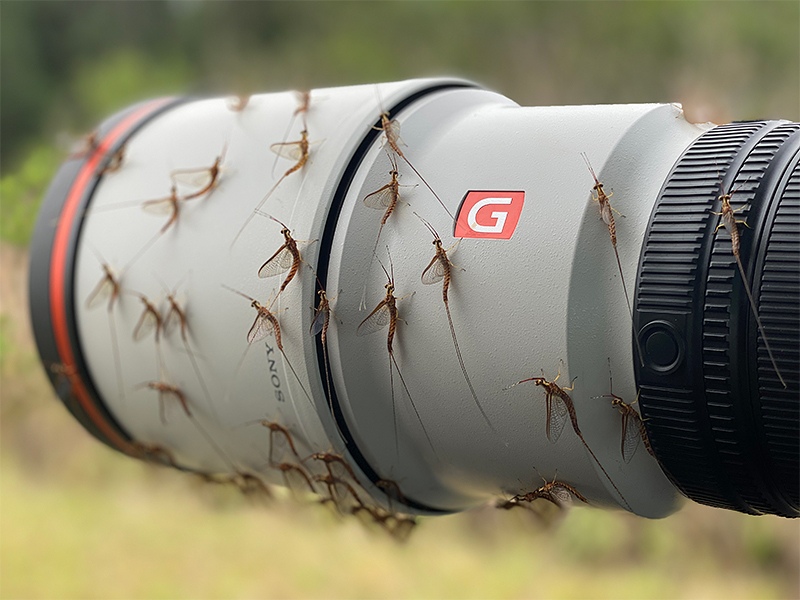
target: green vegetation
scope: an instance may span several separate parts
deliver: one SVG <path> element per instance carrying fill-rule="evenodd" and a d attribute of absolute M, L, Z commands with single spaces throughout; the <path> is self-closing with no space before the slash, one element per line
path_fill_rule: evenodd
<path fill-rule="evenodd" d="M 693 505 L 661 522 L 583 508 L 576 509 L 557 527 L 546 529 L 522 516 L 488 511 L 424 521 L 407 546 L 399 546 L 313 509 L 290 506 L 254 507 L 228 490 L 201 485 L 184 474 L 145 466 L 109 451 L 89 437 L 56 401 L 35 357 L 24 313 L 21 248 L 29 242 L 38 204 L 69 145 L 111 113 L 144 98 L 167 94 L 229 94 L 325 86 L 449 74 L 476 80 L 525 105 L 680 101 L 694 120 L 724 121 L 766 117 L 800 120 L 800 5 L 796 2 L 439 2 L 419 3 L 305 2 L 41 2 L 0 2 L 0 253 L 0 307 L 0 492 L 0 598 L 232 598 L 236 597 L 639 598 L 797 598 L 800 557 L 797 523 L 775 518 L 755 518 Z"/>
<path fill-rule="evenodd" d="M 26 246 L 30 239 L 41 200 L 62 158 L 59 152 L 51 145 L 41 145 L 34 148 L 25 158 L 18 170 L 0 178 L 0 240 L 19 246 Z"/>

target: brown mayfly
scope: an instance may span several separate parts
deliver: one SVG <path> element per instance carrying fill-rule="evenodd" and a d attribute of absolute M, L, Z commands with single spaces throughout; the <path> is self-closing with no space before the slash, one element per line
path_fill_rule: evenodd
<path fill-rule="evenodd" d="M 302 464 L 306 459 L 302 459 L 297 449 L 293 435 L 288 428 L 275 421 L 270 421 L 269 419 L 264 418 L 248 421 L 234 428 L 256 424 L 260 425 L 269 431 L 269 452 L 267 457 L 268 467 L 275 467 L 281 463 L 287 461 L 287 456 L 290 460 L 294 460 L 296 464 Z"/>
<path fill-rule="evenodd" d="M 363 336 L 376 332 L 388 326 L 387 347 L 389 358 L 389 364 L 391 395 L 393 416 L 393 423 L 395 438 L 395 450 L 399 457 L 399 444 L 397 430 L 397 420 L 394 390 L 394 370 L 396 369 L 403 387 L 425 435 L 435 455 L 436 453 L 434 446 L 416 406 L 394 355 L 393 343 L 397 328 L 399 316 L 396 304 L 399 299 L 394 296 L 395 285 L 393 267 L 390 256 L 390 263 L 391 273 L 379 262 L 387 278 L 385 286 L 386 292 L 385 296 L 372 311 L 360 324 L 357 329 L 357 336 Z"/>
<path fill-rule="evenodd" d="M 138 389 L 147 388 L 158 393 L 159 411 L 160 419 L 163 425 L 167 425 L 166 411 L 168 399 L 174 401 L 182 410 L 186 416 L 193 424 L 198 431 L 226 464 L 233 469 L 232 463 L 226 454 L 214 440 L 207 430 L 202 426 L 189 407 L 189 402 L 187 397 L 183 390 L 177 386 L 169 383 L 162 376 L 162 379 L 147 382 L 139 386 Z"/>
<path fill-rule="evenodd" d="M 365 277 L 367 279 L 371 271 L 382 232 L 384 227 L 400 202 L 400 187 L 414 187 L 412 186 L 400 186 L 399 181 L 399 173 L 395 156 L 391 153 L 387 152 L 391 167 L 389 173 L 390 181 L 381 187 L 365 196 L 363 200 L 364 205 L 370 208 L 384 211 L 380 224 Z M 365 280 L 360 306 L 361 311 L 366 309 L 367 283 Z"/>
<path fill-rule="evenodd" d="M 592 198 L 598 204 L 601 218 L 608 228 L 610 239 L 617 263 L 624 294 L 631 321 L 631 327 L 635 328 L 632 307 L 626 285 L 617 246 L 617 240 L 616 225 L 613 212 L 621 213 L 612 207 L 610 200 L 612 193 L 606 193 L 602 184 L 599 180 L 588 159 L 586 153 L 580 153 L 586 164 L 595 183 L 591 190 Z M 644 366 L 644 358 L 638 336 L 634 328 L 633 335 L 641 365 Z"/>
<path fill-rule="evenodd" d="M 120 299 L 122 290 L 121 283 L 121 275 L 116 275 L 108 263 L 98 256 L 103 271 L 103 275 L 86 300 L 85 305 L 87 309 L 94 309 L 107 299 L 107 314 L 112 345 L 112 353 L 120 398 L 125 399 L 124 385 L 122 376 L 121 361 L 116 326 L 114 319 L 114 308 Z"/>
<path fill-rule="evenodd" d="M 300 140 L 290 142 L 271 144 L 270 149 L 280 157 L 293 161 L 293 165 L 289 167 L 259 202 L 240 228 L 234 237 L 231 243 L 231 248 L 235 244 L 239 237 L 250 222 L 259 212 L 261 208 L 273 193 L 287 177 L 303 168 L 309 159 L 311 143 L 309 142 L 307 129 L 302 129 Z"/>
<path fill-rule="evenodd" d="M 442 282 L 442 297 L 453 343 L 457 358 L 465 380 L 476 405 L 490 429 L 496 434 L 498 434 L 488 417 L 478 398 L 475 390 L 467 371 L 457 338 L 452 318 L 449 302 L 449 289 L 452 282 L 454 269 L 465 270 L 454 265 L 448 256 L 448 252 L 453 251 L 460 241 L 456 241 L 449 249 L 445 250 L 443 243 L 438 233 L 430 223 L 415 212 L 414 214 L 420 219 L 433 236 L 434 256 L 422 273 L 421 278 L 422 284 L 431 285 Z"/>
<path fill-rule="evenodd" d="M 289 135 L 293 127 L 296 118 L 301 115 L 302 123 L 302 130 L 308 130 L 307 117 L 308 113 L 311 107 L 311 91 L 307 90 L 299 91 L 297 90 L 293 92 L 297 101 L 297 105 L 293 112 L 280 144 L 286 144 Z M 281 155 L 276 152 L 276 156 L 273 165 L 271 173 L 273 180 L 275 176 L 275 170 Z"/>
<path fill-rule="evenodd" d="M 94 209 L 96 212 L 136 206 L 140 206 L 144 212 L 154 215 L 168 217 L 161 228 L 149 239 L 143 245 L 128 262 L 123 270 L 127 269 L 140 259 L 147 250 L 172 228 L 177 225 L 182 207 L 183 198 L 178 195 L 177 185 L 172 184 L 169 195 L 149 200 L 116 203 Z"/>
<path fill-rule="evenodd" d="M 177 291 L 183 282 L 179 282 L 175 288 L 170 291 L 162 281 L 161 286 L 165 291 L 168 308 L 164 315 L 161 329 L 165 337 L 169 335 L 176 321 L 181 341 L 206 398 L 208 404 L 217 420 L 219 419 L 207 385 L 192 347 L 189 326 L 189 320 L 186 305 L 182 306 L 177 297 Z"/>
<path fill-rule="evenodd" d="M 317 293 L 319 299 L 311 325 L 310 329 L 310 333 L 312 337 L 320 334 L 320 341 L 322 345 L 326 379 L 326 388 L 329 410 L 333 413 L 332 394 L 332 384 L 327 349 L 327 334 L 330 322 L 331 314 L 330 300 L 322 286 L 321 282 L 317 279 L 319 287 Z"/>
<path fill-rule="evenodd" d="M 221 152 L 215 159 L 211 165 L 207 167 L 186 168 L 173 170 L 170 175 L 173 184 L 187 187 L 192 191 L 180 197 L 184 200 L 192 200 L 209 194 L 220 184 L 224 161 L 228 150 L 228 144 L 226 141 Z"/>
<path fill-rule="evenodd" d="M 720 212 L 709 211 L 713 214 L 721 217 L 713 233 L 724 227 L 729 233 L 731 240 L 731 251 L 736 261 L 745 291 L 753 314 L 774 370 L 784 388 L 788 387 L 779 370 L 760 318 L 752 292 L 741 261 L 740 252 L 741 241 L 740 237 L 739 224 L 749 227 L 744 219 L 736 219 L 735 213 L 744 210 L 747 206 L 746 204 L 737 209 L 733 209 L 730 202 L 736 189 L 726 194 L 720 185 L 720 194 L 717 199 L 721 202 Z"/>
<path fill-rule="evenodd" d="M 162 226 L 134 255 L 126 264 L 125 269 L 132 265 L 154 244 L 171 229 L 176 227 L 181 213 L 184 197 L 179 196 L 177 185 L 173 183 L 168 195 L 153 199 L 130 201 L 115 203 L 93 209 L 93 212 L 99 212 L 137 206 L 147 213 L 153 215 L 167 217 Z"/>
<path fill-rule="evenodd" d="M 402 143 L 400 136 L 400 123 L 395 119 L 391 118 L 390 113 L 382 109 L 378 125 L 374 126 L 375 129 L 383 133 L 384 141 L 389 147 L 395 155 L 400 157 L 412 170 L 433 195 L 445 211 L 454 222 L 456 220 L 452 213 L 427 181 L 405 155 L 400 146 Z"/>
<path fill-rule="evenodd" d="M 242 365 L 249 349 L 252 345 L 271 335 L 274 336 L 277 347 L 312 407 L 314 407 L 313 401 L 283 349 L 281 328 L 276 314 L 267 306 L 263 305 L 253 298 L 235 289 L 223 284 L 222 287 L 237 294 L 250 301 L 252 308 L 256 310 L 256 316 L 247 334 L 247 345 L 235 369 L 234 380 Z"/>
<path fill-rule="evenodd" d="M 526 382 L 531 382 L 544 389 L 546 405 L 546 434 L 551 443 L 555 443 L 559 438 L 567 421 L 571 422 L 574 431 L 587 451 L 616 491 L 627 508 L 631 509 L 629 504 L 586 441 L 579 427 L 576 412 L 572 398 L 567 392 L 574 390 L 574 382 L 577 377 L 573 379 L 569 387 L 562 387 L 556 383 L 560 377 L 561 373 L 559 368 L 556 378 L 551 381 L 547 380 L 542 369 L 542 377 L 533 377 L 522 380 L 504 389 L 507 390 Z"/>
<path fill-rule="evenodd" d="M 498 508 L 511 508 L 524 502 L 531 503 L 538 499 L 543 499 L 553 504 L 559 508 L 564 508 L 572 503 L 572 497 L 578 498 L 582 503 L 589 504 L 588 500 L 576 489 L 572 485 L 559 481 L 555 478 L 549 482 L 545 480 L 544 485 L 531 492 L 516 495 L 510 500 L 498 505 Z"/>
<path fill-rule="evenodd" d="M 284 238 L 284 242 L 273 255 L 268 258 L 261 266 L 258 271 L 259 278 L 266 278 L 282 274 L 286 272 L 287 274 L 278 291 L 278 296 L 284 290 L 295 277 L 299 271 L 302 263 L 304 262 L 298 247 L 298 243 L 304 243 L 293 238 L 291 234 L 291 230 L 282 222 L 272 216 L 266 215 L 271 219 L 282 226 L 281 233 Z"/>
<path fill-rule="evenodd" d="M 618 410 L 621 416 L 621 454 L 625 463 L 629 464 L 641 441 L 651 456 L 655 457 L 643 420 L 639 414 L 632 405 L 638 401 L 638 397 L 630 404 L 626 403 L 621 397 L 613 393 L 613 380 L 611 375 L 610 358 L 609 361 L 609 393 L 594 398 L 611 398 L 611 405 Z"/>

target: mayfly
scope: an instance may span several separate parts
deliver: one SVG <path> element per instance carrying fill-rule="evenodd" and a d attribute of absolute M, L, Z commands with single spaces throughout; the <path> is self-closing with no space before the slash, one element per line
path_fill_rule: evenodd
<path fill-rule="evenodd" d="M 99 149 L 101 140 L 99 132 L 95 130 L 84 136 L 74 145 L 69 154 L 68 159 L 83 159 L 88 157 Z"/>
<path fill-rule="evenodd" d="M 108 173 L 112 173 L 118 171 L 122 166 L 124 162 L 126 147 L 123 143 L 116 151 L 107 158 L 104 165 L 99 170 L 99 175 L 104 175 Z"/>
<path fill-rule="evenodd" d="M 235 470 L 232 463 L 220 446 L 215 442 L 213 438 L 194 415 L 190 409 L 187 396 L 181 388 L 162 380 L 147 382 L 137 387 L 142 388 L 147 388 L 158 393 L 159 411 L 160 420 L 163 425 L 167 425 L 166 412 L 166 406 L 168 401 L 176 402 L 198 431 L 205 439 L 223 461 L 233 470 Z"/>
<path fill-rule="evenodd" d="M 113 313 L 115 306 L 121 297 L 121 276 L 116 276 L 108 263 L 104 261 L 98 256 L 103 272 L 103 276 L 86 299 L 86 308 L 91 310 L 107 300 L 107 314 L 112 345 L 112 352 L 119 394 L 121 398 L 125 399 L 124 386 L 122 376 L 121 361 L 115 321 Z"/>
<path fill-rule="evenodd" d="M 391 168 L 389 172 L 390 177 L 390 181 L 378 189 L 366 195 L 363 200 L 365 206 L 370 208 L 384 211 L 373 248 L 365 279 L 366 279 L 371 271 L 372 266 L 383 229 L 389 219 L 395 210 L 400 200 L 400 187 L 404 187 L 399 184 L 399 173 L 395 156 L 391 153 L 387 152 Z M 366 280 L 362 292 L 360 310 L 366 310 L 366 300 L 367 284 Z"/>
<path fill-rule="evenodd" d="M 146 462 L 163 466 L 167 466 L 175 468 L 179 468 L 171 452 L 167 449 L 157 444 L 152 444 L 136 441 L 132 443 L 136 457 Z"/>
<path fill-rule="evenodd" d="M 117 203 L 95 209 L 97 211 L 109 210 L 134 206 L 141 206 L 142 210 L 150 214 L 168 217 L 162 226 L 136 253 L 127 263 L 126 269 L 132 265 L 162 236 L 170 229 L 176 225 L 180 215 L 182 198 L 178 196 L 177 186 L 173 183 L 169 195 L 159 198 L 149 200 Z"/>
<path fill-rule="evenodd" d="M 289 454 L 293 455 L 297 463 L 304 462 L 297 450 L 293 437 L 288 428 L 276 422 L 265 419 L 256 419 L 243 423 L 236 428 L 254 424 L 258 424 L 265 428 L 269 431 L 269 443 L 268 466 L 274 467 L 284 461 Z"/>
<path fill-rule="evenodd" d="M 415 518 L 409 515 L 404 515 L 373 506 L 353 506 L 350 513 L 357 518 L 369 529 L 375 529 L 376 527 L 381 531 L 388 534 L 394 539 L 399 542 L 406 542 L 417 523 Z"/>
<path fill-rule="evenodd" d="M 166 412 L 166 404 L 169 399 L 175 400 L 188 418 L 194 420 L 194 416 L 189 408 L 188 401 L 182 390 L 176 386 L 163 381 L 151 381 L 146 383 L 139 387 L 145 387 L 158 393 L 159 409 L 159 416 L 162 424 L 167 425 Z"/>
<path fill-rule="evenodd" d="M 393 151 L 395 155 L 400 157 L 412 170 L 433 195 L 454 222 L 455 218 L 439 196 L 404 154 L 400 146 L 402 142 L 400 136 L 400 124 L 396 119 L 392 119 L 388 111 L 382 110 L 380 117 L 380 123 L 373 128 L 383 133 L 385 144 Z"/>
<path fill-rule="evenodd" d="M 223 287 L 245 298 L 251 302 L 251 307 L 256 310 L 256 316 L 247 334 L 247 346 L 240 359 L 235 370 L 235 378 L 251 345 L 262 340 L 268 336 L 274 336 L 277 347 L 313 408 L 313 401 L 288 358 L 283 347 L 280 325 L 276 314 L 253 298 L 241 292 L 223 284 Z"/>
<path fill-rule="evenodd" d="M 221 179 L 222 167 L 227 151 L 228 145 L 226 141 L 221 153 L 215 159 L 211 166 L 173 170 L 170 174 L 171 179 L 175 185 L 181 185 L 193 189 L 189 193 L 181 196 L 181 200 L 191 200 L 210 193 L 219 185 Z"/>
<path fill-rule="evenodd" d="M 576 412 L 572 398 L 567 392 L 574 390 L 574 377 L 569 387 L 561 387 L 556 383 L 560 377 L 560 368 L 556 377 L 553 381 L 548 381 L 542 370 L 542 377 L 534 377 L 522 380 L 504 389 L 507 390 L 526 382 L 532 382 L 537 386 L 542 387 L 545 393 L 546 409 L 546 436 L 554 444 L 559 438 L 568 419 L 571 423 L 574 431 L 587 451 L 614 488 L 626 506 L 630 509 L 627 501 L 587 443 L 579 427 Z"/>
<path fill-rule="evenodd" d="M 273 467 L 280 463 L 285 461 L 285 458 L 289 453 L 294 456 L 298 463 L 303 462 L 297 450 L 291 433 L 285 426 L 267 419 L 259 419 L 247 422 L 245 425 L 254 424 L 256 423 L 269 430 L 269 445 L 268 464 Z"/>
<path fill-rule="evenodd" d="M 157 345 L 159 342 L 163 324 L 163 318 L 155 305 L 143 294 L 136 292 L 131 292 L 139 298 L 143 306 L 141 314 L 133 331 L 133 338 L 136 342 L 140 341 L 153 332 Z"/>
<path fill-rule="evenodd" d="M 618 252 L 617 245 L 616 225 L 613 212 L 619 212 L 611 206 L 610 199 L 611 193 L 607 194 L 604 190 L 603 185 L 599 180 L 588 159 L 586 153 L 580 153 L 586 164 L 595 183 L 592 189 L 592 199 L 598 203 L 601 219 L 607 226 L 612 246 L 615 256 L 626 301 L 627 306 L 631 319 L 631 326 L 634 327 L 634 320 L 631 302 L 630 301 Z M 644 357 L 636 331 L 634 329 L 634 338 L 640 362 L 644 366 Z"/>
<path fill-rule="evenodd" d="M 286 486 L 297 500 L 302 499 L 302 496 L 309 494 L 317 494 L 317 491 L 310 476 L 302 466 L 292 463 L 279 463 L 273 467 L 280 472 Z"/>
<path fill-rule="evenodd" d="M 555 476 L 551 483 L 545 480 L 543 485 L 533 491 L 523 494 L 516 495 L 507 501 L 499 501 L 495 507 L 503 509 L 510 509 L 518 506 L 522 506 L 522 503 L 531 503 L 538 499 L 542 499 L 552 503 L 558 508 L 562 509 L 571 504 L 573 496 L 577 498 L 583 503 L 588 504 L 588 500 L 570 484 L 558 481 Z"/>
<path fill-rule="evenodd" d="M 327 333 L 329 326 L 331 314 L 330 301 L 320 283 L 320 288 L 317 292 L 319 299 L 312 322 L 310 329 L 311 336 L 320 335 L 320 341 L 322 345 L 323 353 L 323 360 L 325 368 L 327 394 L 329 410 L 333 413 L 332 396 L 332 385 L 328 360 L 327 347 Z"/>
<path fill-rule="evenodd" d="M 783 387 L 787 389 L 787 385 L 780 372 L 768 341 L 767 336 L 758 313 L 756 305 L 740 258 L 740 233 L 738 227 L 739 223 L 748 226 L 745 220 L 736 218 L 735 213 L 745 209 L 746 205 L 736 209 L 732 208 L 730 201 L 735 190 L 725 194 L 721 188 L 721 193 L 718 199 L 721 203 L 721 211 L 711 213 L 721 217 L 715 229 L 715 233 L 722 227 L 728 230 L 731 238 L 731 251 L 735 258 L 750 305 L 753 314 L 760 332 L 773 367 Z"/>
<path fill-rule="evenodd" d="M 481 405 L 465 366 L 462 354 L 458 343 L 449 305 L 449 290 L 452 280 L 454 269 L 461 269 L 453 264 L 449 259 L 448 252 L 454 249 L 460 240 L 446 251 L 438 233 L 430 223 L 415 213 L 433 236 L 434 256 L 422 273 L 421 278 L 422 284 L 431 285 L 442 282 L 442 297 L 451 334 L 457 358 L 465 380 L 475 403 L 487 424 L 493 432 L 497 433 L 486 413 Z"/>
<path fill-rule="evenodd" d="M 296 448 L 292 435 L 287 428 L 275 422 L 271 422 L 266 420 L 261 420 L 260 424 L 269 430 L 269 461 L 270 465 L 276 464 L 275 455 L 279 454 L 282 458 L 286 456 L 286 448 L 296 458 L 298 462 L 302 462 L 299 454 Z M 281 437 L 284 443 L 279 442 Z"/>
<path fill-rule="evenodd" d="M 212 399 L 191 345 L 188 316 L 185 307 L 181 306 L 176 297 L 177 289 L 180 285 L 179 283 L 176 289 L 169 291 L 162 282 L 162 287 L 165 289 L 167 302 L 169 306 L 166 313 L 163 317 L 162 330 L 165 336 L 171 331 L 173 324 L 177 321 L 180 337 L 193 369 L 203 390 L 205 396 L 209 406 L 216 413 Z M 219 418 L 216 414 L 214 418 Z"/>
<path fill-rule="evenodd" d="M 270 149 L 280 157 L 290 160 L 295 161 L 285 172 L 259 202 L 240 228 L 231 243 L 231 247 L 235 244 L 241 234 L 271 195 L 286 178 L 303 168 L 309 159 L 310 147 L 307 130 L 303 129 L 300 140 L 290 142 L 271 144 Z"/>
<path fill-rule="evenodd" d="M 258 271 L 259 278 L 265 278 L 278 275 L 288 271 L 288 272 L 278 291 L 278 296 L 285 289 L 294 278 L 299 271 L 301 264 L 304 262 L 298 247 L 298 241 L 293 238 L 290 230 L 285 224 L 271 216 L 268 217 L 282 226 L 281 233 L 284 238 L 284 242 L 275 253 L 262 264 Z"/>
<path fill-rule="evenodd" d="M 350 479 L 355 483 L 359 482 L 352 468 L 342 456 L 328 452 L 315 452 L 308 458 L 321 462 L 325 465 L 327 471 L 332 477 L 336 477 L 342 480 Z"/>
<path fill-rule="evenodd" d="M 394 369 L 396 369 L 403 387 L 431 448 L 435 454 L 435 449 L 419 413 L 394 355 L 393 343 L 397 328 L 399 316 L 396 304 L 398 300 L 394 295 L 395 286 L 393 268 L 390 256 L 391 275 L 381 263 L 381 267 L 386 275 L 388 281 L 385 285 L 386 292 L 385 296 L 372 311 L 360 324 L 357 329 L 357 336 L 363 336 L 376 332 L 388 326 L 387 345 L 389 360 L 390 381 L 396 453 L 399 457 L 399 444 L 397 432 L 397 421 L 394 391 Z"/>
<path fill-rule="evenodd" d="M 642 419 L 638 412 L 631 406 L 638 401 L 638 394 L 636 400 L 631 404 L 626 403 L 621 397 L 613 393 L 613 381 L 611 377 L 610 360 L 609 361 L 609 369 L 610 389 L 609 393 L 597 397 L 611 398 L 611 405 L 618 410 L 621 415 L 622 426 L 621 429 L 621 454 L 625 463 L 629 463 L 638 448 L 640 441 L 643 442 L 645 447 L 650 454 L 655 457 L 647 432 Z"/>
<path fill-rule="evenodd" d="M 177 187 L 174 183 L 171 187 L 169 196 L 142 202 L 141 206 L 144 211 L 156 215 L 166 215 L 169 217 L 159 231 L 159 234 L 163 234 L 176 224 L 180 214 L 181 200 L 177 192 Z"/>
<path fill-rule="evenodd" d="M 239 94 L 229 97 L 226 102 L 226 105 L 228 109 L 234 112 L 243 112 L 248 105 L 252 95 L 246 94 Z"/>
<path fill-rule="evenodd" d="M 389 506 L 392 511 L 394 511 L 393 504 L 395 502 L 402 504 L 408 504 L 405 496 L 401 490 L 399 485 L 396 481 L 389 479 L 380 479 L 375 482 L 375 484 L 386 496 L 389 502 Z"/>
<path fill-rule="evenodd" d="M 297 105 L 293 112 L 281 141 L 281 145 L 287 143 L 287 139 L 297 117 L 301 115 L 302 123 L 302 129 L 307 131 L 307 117 L 311 104 L 311 90 L 294 91 L 297 103 Z M 276 166 L 281 155 L 276 152 L 276 155 L 271 174 L 274 180 Z"/>
<path fill-rule="evenodd" d="M 327 473 L 314 476 L 314 481 L 322 483 L 327 487 L 330 499 L 332 500 L 337 510 L 343 515 L 352 514 L 354 509 L 360 506 L 362 507 L 366 505 L 362 500 L 354 487 L 347 481 Z"/>

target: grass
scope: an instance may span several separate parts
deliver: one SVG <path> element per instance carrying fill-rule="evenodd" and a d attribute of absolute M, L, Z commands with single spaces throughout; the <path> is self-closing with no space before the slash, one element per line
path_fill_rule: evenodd
<path fill-rule="evenodd" d="M 484 509 L 462 515 L 425 519 L 405 546 L 363 530 L 357 522 L 340 522 L 321 509 L 280 503 L 266 507 L 252 505 L 232 490 L 206 484 L 176 471 L 151 467 L 112 452 L 90 438 L 56 401 L 34 356 L 29 335 L 22 328 L 21 303 L 4 302 L 2 380 L 0 414 L 0 599 L 70 598 L 596 598 L 798 598 L 797 566 L 800 559 L 797 522 L 771 517 L 755 518 L 692 504 L 666 520 L 654 521 L 588 508 L 574 508 L 558 526 L 545 529 L 522 514 Z M 4 293 L 25 280 L 6 267 L 3 273 Z"/>

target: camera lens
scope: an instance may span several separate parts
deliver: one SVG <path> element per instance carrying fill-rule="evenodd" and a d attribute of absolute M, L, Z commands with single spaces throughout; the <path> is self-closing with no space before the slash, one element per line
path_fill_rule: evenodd
<path fill-rule="evenodd" d="M 798 515 L 798 457 L 800 453 L 800 418 L 797 389 L 800 340 L 800 126 L 782 121 L 723 124 L 702 135 L 681 155 L 658 196 L 644 241 L 636 289 L 636 328 L 645 353 L 644 367 L 637 365 L 640 403 L 653 447 L 664 469 L 684 494 L 699 502 L 753 514 Z M 739 258 L 734 254 L 730 235 L 723 231 L 722 199 L 725 195 L 735 208 Z"/>
<path fill-rule="evenodd" d="M 32 246 L 30 296 L 37 345 L 57 391 L 73 415 L 99 440 L 125 453 L 202 473 L 249 473 L 271 483 L 288 483 L 282 464 L 297 465 L 315 487 L 328 472 L 314 452 L 344 457 L 359 488 L 384 505 L 426 515 L 464 510 L 494 497 L 528 492 L 558 478 L 595 505 L 622 508 L 647 517 L 662 517 L 679 508 L 680 495 L 744 511 L 796 515 L 798 336 L 797 222 L 797 125 L 781 121 L 713 127 L 687 124 L 678 105 L 526 107 L 463 80 L 433 79 L 253 96 L 245 104 L 216 99 L 165 99 L 144 103 L 112 117 L 91 136 L 88 151 L 65 162 L 43 204 Z M 719 214 L 726 193 L 740 227 L 741 274 Z"/>

